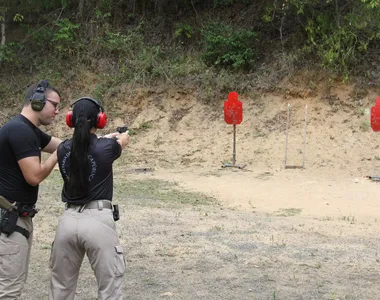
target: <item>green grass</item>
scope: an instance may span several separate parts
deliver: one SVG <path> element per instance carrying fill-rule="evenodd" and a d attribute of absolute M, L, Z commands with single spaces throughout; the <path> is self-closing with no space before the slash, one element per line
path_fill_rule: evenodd
<path fill-rule="evenodd" d="M 160 207 L 165 206 L 191 205 L 195 206 L 200 205 L 208 205 L 217 204 L 216 199 L 201 193 L 195 192 L 189 192 L 182 189 L 178 184 L 162 180 L 153 179 L 137 180 L 126 180 L 115 174 L 114 177 L 114 200 L 129 203 L 133 203 L 142 206 Z M 53 171 L 49 177 L 41 184 L 50 188 L 43 188 L 44 195 L 56 200 L 54 203 L 61 201 L 61 193 L 63 182 L 59 171 Z"/>
<path fill-rule="evenodd" d="M 347 221 L 351 224 L 355 224 L 357 222 L 357 218 L 356 220 L 355 216 L 343 216 L 341 219 L 341 220 L 346 221 Z"/>
<path fill-rule="evenodd" d="M 161 180 L 152 179 L 144 180 L 123 180 L 120 178 L 116 178 L 114 182 L 114 198 L 123 201 L 143 206 L 152 206 L 175 205 L 207 205 L 216 204 L 216 199 L 200 193 L 192 192 L 188 192 L 180 188 L 178 184 Z"/>
<path fill-rule="evenodd" d="M 283 217 L 294 216 L 299 215 L 302 211 L 302 209 L 298 208 L 282 208 L 277 211 L 276 210 L 276 215 L 279 216 L 285 216 Z"/>

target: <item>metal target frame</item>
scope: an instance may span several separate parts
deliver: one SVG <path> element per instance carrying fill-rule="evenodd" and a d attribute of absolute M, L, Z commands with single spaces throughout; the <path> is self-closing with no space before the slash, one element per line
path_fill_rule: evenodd
<path fill-rule="evenodd" d="M 290 105 L 288 102 L 286 129 L 286 135 L 285 152 L 285 156 L 284 165 L 285 169 L 305 169 L 306 151 L 306 140 L 307 130 L 308 110 L 308 106 L 306 103 L 305 108 L 304 124 L 303 141 L 303 146 L 302 161 L 302 165 L 288 165 L 288 156 L 289 136 L 290 116 Z"/>

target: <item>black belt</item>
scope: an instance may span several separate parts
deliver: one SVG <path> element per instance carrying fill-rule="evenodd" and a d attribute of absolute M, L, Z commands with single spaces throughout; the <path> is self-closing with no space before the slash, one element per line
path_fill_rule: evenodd
<path fill-rule="evenodd" d="M 17 225 L 16 224 L 15 231 L 15 232 L 19 232 L 21 234 L 27 239 L 29 239 L 30 234 L 29 231 Z"/>
<path fill-rule="evenodd" d="M 30 233 L 29 231 L 24 228 L 20 227 L 21 226 L 16 225 L 14 231 L 15 232 L 17 232 L 21 234 L 27 239 L 29 239 Z M 0 232 L 1 234 L 1 230 Z"/>
<path fill-rule="evenodd" d="M 78 209 L 79 212 L 81 212 L 85 209 L 95 209 L 102 210 L 103 208 L 108 209 L 112 209 L 112 202 L 108 200 L 94 200 L 84 204 L 80 204 L 66 203 L 66 209 L 69 208 L 73 208 Z"/>

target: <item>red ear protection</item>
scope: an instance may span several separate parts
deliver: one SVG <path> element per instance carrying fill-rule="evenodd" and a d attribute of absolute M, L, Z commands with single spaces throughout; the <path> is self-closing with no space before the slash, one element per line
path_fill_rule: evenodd
<path fill-rule="evenodd" d="M 107 121 L 107 117 L 105 111 L 104 113 L 103 107 L 99 104 L 97 100 L 90 98 L 86 97 L 84 98 L 80 98 L 74 102 L 71 106 L 72 106 L 76 103 L 81 100 L 88 100 L 94 103 L 99 107 L 100 111 L 97 116 L 97 119 L 95 127 L 99 129 L 103 129 L 106 125 Z M 66 124 L 70 127 L 74 127 L 73 120 L 73 115 L 72 110 L 71 110 L 67 112 L 66 117 Z"/>
<path fill-rule="evenodd" d="M 72 112 L 71 110 L 67 112 L 66 117 L 66 124 L 70 127 L 72 128 L 73 127 L 72 116 Z"/>
<path fill-rule="evenodd" d="M 103 129 L 106 125 L 107 121 L 107 117 L 105 112 L 99 112 L 97 116 L 97 119 L 96 128 Z"/>

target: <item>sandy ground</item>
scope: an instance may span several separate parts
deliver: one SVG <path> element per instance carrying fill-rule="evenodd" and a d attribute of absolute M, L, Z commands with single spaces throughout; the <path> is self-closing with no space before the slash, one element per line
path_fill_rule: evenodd
<path fill-rule="evenodd" d="M 125 249 L 128 266 L 125 279 L 126 299 L 339 299 L 380 299 L 379 274 L 380 257 L 378 251 L 380 243 L 380 231 L 378 219 L 380 205 L 376 202 L 375 191 L 379 188 L 378 184 L 367 180 L 343 177 L 330 179 L 304 176 L 306 170 L 284 170 L 272 175 L 239 170 L 225 169 L 209 171 L 194 169 L 190 172 L 161 170 L 147 173 L 129 174 L 129 182 L 157 179 L 178 182 L 181 188 L 187 191 L 198 191 L 219 199 L 219 204 L 168 206 L 156 199 L 144 199 L 128 196 L 128 190 L 114 197 L 121 207 L 122 219 L 117 223 L 121 243 Z M 51 242 L 62 206 L 56 198 L 60 187 L 51 179 L 43 188 L 40 205 L 45 207 L 36 220 L 36 231 L 30 273 L 23 299 L 45 299 L 49 281 L 48 262 Z M 96 299 L 96 283 L 88 263 L 85 259 L 81 272 L 77 293 L 77 300 Z"/>
<path fill-rule="evenodd" d="M 199 191 L 215 197 L 221 201 L 226 207 L 271 214 L 280 209 L 286 209 L 297 208 L 302 210 L 301 215 L 321 218 L 325 217 L 340 218 L 347 216 L 352 216 L 363 221 L 376 221 L 380 216 L 380 206 L 378 193 L 380 186 L 379 184 L 364 177 L 344 175 L 340 176 L 322 177 L 317 174 L 310 174 L 305 170 L 285 170 L 274 173 L 268 171 L 259 173 L 251 171 L 229 170 L 221 170 L 198 175 L 194 172 L 169 173 L 165 171 L 157 172 L 154 176 L 160 179 L 177 181 L 186 189 Z"/>
<path fill-rule="evenodd" d="M 141 205 L 141 200 L 125 195 L 116 197 L 121 206 L 125 216 L 118 224 L 121 242 L 126 249 L 128 265 L 126 276 L 126 299 L 364 299 L 380 299 L 379 270 L 380 203 L 377 195 L 380 185 L 366 177 L 380 175 L 379 135 L 371 131 L 369 123 L 369 111 L 375 100 L 376 90 L 360 98 L 356 97 L 355 88 L 338 83 L 332 86 L 327 94 L 288 82 L 281 92 L 242 97 L 245 121 L 237 127 L 237 165 L 247 165 L 243 169 L 221 166 L 232 162 L 232 126 L 223 122 L 223 100 L 210 107 L 197 102 L 195 95 L 169 89 L 160 93 L 139 92 L 126 101 L 123 112 L 114 117 L 110 114 L 110 127 L 126 122 L 134 129 L 129 149 L 117 164 L 118 175 L 123 174 L 129 181 L 155 179 L 178 183 L 181 189 L 191 192 L 199 192 L 216 198 L 219 204 L 211 205 L 168 207 L 148 198 L 148 204 Z M 42 187 L 41 205 L 46 208 L 36 220 L 36 239 L 32 256 L 31 271 L 23 299 L 45 299 L 49 278 L 48 259 L 58 215 L 62 210 L 59 201 L 59 184 L 48 180 Z M 96 285 L 89 265 L 85 264 L 80 277 L 77 299 L 96 299 Z M 288 165 L 305 165 L 304 169 L 284 169 L 288 103 L 291 109 L 288 136 Z M 54 134 L 69 134 L 57 125 L 50 130 Z M 306 116 L 306 145 L 304 142 Z"/>

